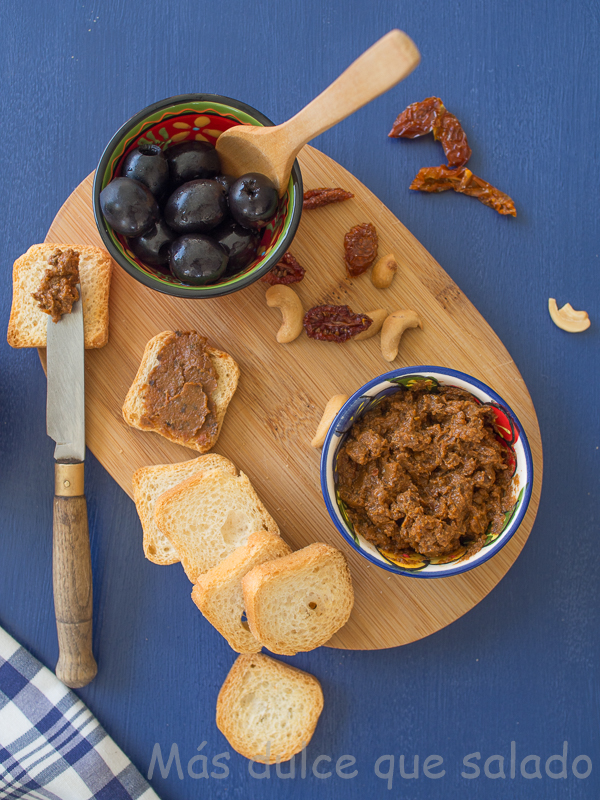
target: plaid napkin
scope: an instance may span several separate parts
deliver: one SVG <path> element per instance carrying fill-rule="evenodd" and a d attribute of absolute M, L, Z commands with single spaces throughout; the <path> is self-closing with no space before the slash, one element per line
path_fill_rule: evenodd
<path fill-rule="evenodd" d="M 87 800 L 92 797 L 101 800 L 160 800 L 133 765 L 107 734 L 84 704 L 45 667 L 0 628 L 0 798 L 18 798 L 22 800 Z"/>

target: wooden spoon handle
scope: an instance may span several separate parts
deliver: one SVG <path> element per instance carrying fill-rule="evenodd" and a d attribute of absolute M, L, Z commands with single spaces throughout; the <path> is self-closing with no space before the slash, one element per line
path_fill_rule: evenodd
<path fill-rule="evenodd" d="M 286 130 L 288 135 L 287 142 L 293 153 L 292 161 L 304 144 L 350 115 L 366 104 L 391 88 L 410 74 L 420 62 L 420 54 L 412 40 L 400 30 L 392 30 L 379 40 L 350 65 L 334 82 L 296 115 L 279 127 Z"/>
<path fill-rule="evenodd" d="M 59 659 L 55 671 L 58 678 L 69 687 L 78 688 L 87 685 L 97 674 L 97 666 L 92 653 L 92 576 L 86 500 L 83 491 L 83 464 L 57 464 L 55 466 L 55 488 L 53 530 L 53 580 L 55 611 L 59 646 Z"/>

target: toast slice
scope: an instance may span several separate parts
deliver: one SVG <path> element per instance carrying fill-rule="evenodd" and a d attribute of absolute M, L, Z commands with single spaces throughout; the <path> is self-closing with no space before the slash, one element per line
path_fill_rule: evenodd
<path fill-rule="evenodd" d="M 216 724 L 228 741 L 232 748 L 247 758 L 265 764 L 288 761 L 305 747 L 312 737 L 323 707 L 323 694 L 319 681 L 312 675 L 262 654 L 239 655 L 230 671 L 219 693 L 216 711 Z"/>
<path fill-rule="evenodd" d="M 262 529 L 278 535 L 279 529 L 256 494 L 247 476 L 240 472 L 238 477 L 221 470 L 214 470 L 194 475 L 161 495 L 155 503 L 155 521 L 159 529 L 173 545 L 178 553 L 186 574 L 192 583 L 197 583 L 199 577 L 218 564 L 237 548 L 246 544 L 251 533 Z"/>
<path fill-rule="evenodd" d="M 228 472 L 233 475 L 237 475 L 237 469 L 229 459 L 217 454 L 207 454 L 184 462 L 144 467 L 137 470 L 132 476 L 133 496 L 143 529 L 143 547 L 146 558 L 159 565 L 169 565 L 179 561 L 179 556 L 171 543 L 160 531 L 156 525 L 154 518 L 155 504 L 158 497 L 165 492 L 195 474 L 218 469 Z"/>
<path fill-rule="evenodd" d="M 242 580 L 244 604 L 250 629 L 253 635 L 273 653 L 288 655 L 311 650 L 326 643 L 348 620 L 354 603 L 352 581 L 345 557 L 338 549 L 322 543 L 314 543 L 287 556 L 254 567 Z"/>
<path fill-rule="evenodd" d="M 7 335 L 8 344 L 14 348 L 33 347 L 46 347 L 46 332 L 49 315 L 41 310 L 32 294 L 38 290 L 46 271 L 49 267 L 48 258 L 57 250 L 71 249 L 79 253 L 79 271 L 83 308 L 85 348 L 100 348 L 108 343 L 108 304 L 112 264 L 109 254 L 102 248 L 81 245 L 48 243 L 33 245 L 13 263 L 13 297 Z"/>
<path fill-rule="evenodd" d="M 173 442 L 203 452 L 210 450 L 218 439 L 228 405 L 237 387 L 239 376 L 239 367 L 230 355 L 224 352 L 208 347 L 207 350 L 217 375 L 217 388 L 212 398 L 217 425 L 216 437 L 204 445 L 181 439 L 176 435 L 161 431 L 156 432 Z M 130 426 L 147 431 L 155 431 L 154 426 L 143 423 L 145 396 L 150 374 L 159 361 L 161 351 L 175 334 L 170 330 L 158 334 L 147 343 L 138 372 L 126 396 L 122 410 L 124 419 Z"/>
<path fill-rule="evenodd" d="M 278 535 L 264 531 L 250 534 L 246 546 L 239 547 L 216 566 L 200 577 L 191 594 L 193 601 L 208 621 L 225 637 L 232 649 L 240 653 L 259 653 L 262 646 L 251 633 L 247 622 L 242 618 L 244 607 L 241 580 L 248 571 L 259 564 L 290 554 L 292 550 Z"/>

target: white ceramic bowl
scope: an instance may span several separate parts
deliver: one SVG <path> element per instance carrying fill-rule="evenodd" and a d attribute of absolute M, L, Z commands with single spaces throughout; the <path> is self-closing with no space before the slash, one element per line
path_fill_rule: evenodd
<path fill-rule="evenodd" d="M 425 578 L 436 578 L 456 575 L 471 569 L 488 560 L 504 546 L 517 530 L 526 512 L 531 494 L 533 479 L 533 466 L 530 449 L 523 427 L 508 404 L 489 387 L 471 376 L 454 370 L 433 366 L 416 366 L 394 370 L 374 379 L 359 389 L 344 405 L 331 425 L 322 450 L 321 465 L 321 485 L 326 507 L 337 529 L 350 545 L 369 561 L 396 574 Z M 344 510 L 344 504 L 337 495 L 337 455 L 353 423 L 367 412 L 382 397 L 403 390 L 415 380 L 431 380 L 431 386 L 444 385 L 457 386 L 467 390 L 482 403 L 490 405 L 496 412 L 498 432 L 515 456 L 513 483 L 517 499 L 513 508 L 507 513 L 502 531 L 495 536 L 489 535 L 488 540 L 481 550 L 466 560 L 460 560 L 460 555 L 453 561 L 444 563 L 415 554 L 393 561 L 355 531 Z"/>

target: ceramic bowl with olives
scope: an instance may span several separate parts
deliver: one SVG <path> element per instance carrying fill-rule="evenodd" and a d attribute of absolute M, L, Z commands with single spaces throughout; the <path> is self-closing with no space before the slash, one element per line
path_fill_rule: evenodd
<path fill-rule="evenodd" d="M 174 97 L 154 104 L 135 115 L 117 131 L 104 151 L 94 178 L 93 195 L 94 214 L 101 237 L 113 259 L 131 275 L 145 285 L 171 295 L 192 298 L 215 297 L 242 289 L 266 274 L 281 258 L 290 246 L 300 221 L 303 191 L 299 165 L 295 162 L 286 193 L 280 198 L 270 179 L 259 173 L 249 173 L 237 178 L 223 173 L 215 144 L 220 134 L 232 126 L 242 124 L 273 125 L 268 118 L 244 103 L 217 95 L 197 94 Z"/>

